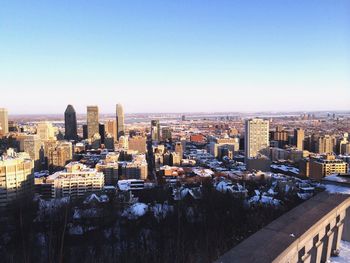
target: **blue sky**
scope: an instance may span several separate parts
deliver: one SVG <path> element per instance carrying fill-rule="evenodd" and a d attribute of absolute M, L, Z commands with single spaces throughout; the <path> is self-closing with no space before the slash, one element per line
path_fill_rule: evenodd
<path fill-rule="evenodd" d="M 211 0 L 107 1 L 103 0 L 45 1 L 27 1 L 5 0 L 0 2 L 0 107 L 7 107 L 10 113 L 62 113 L 68 103 L 73 104 L 78 112 L 85 112 L 86 105 L 98 104 L 102 112 L 113 112 L 117 102 L 123 103 L 126 112 L 250 111 L 347 110 L 350 105 L 350 0 L 241 0 Z"/>

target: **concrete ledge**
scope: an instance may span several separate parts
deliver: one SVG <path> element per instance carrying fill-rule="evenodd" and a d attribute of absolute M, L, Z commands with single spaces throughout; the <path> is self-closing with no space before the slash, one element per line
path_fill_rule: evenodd
<path fill-rule="evenodd" d="M 327 238 L 325 230 L 329 224 L 331 231 L 338 226 L 336 220 L 342 219 L 346 209 L 350 206 L 350 195 L 332 194 L 323 192 L 286 213 L 229 251 L 217 260 L 216 263 L 240 262 L 264 263 L 273 262 L 303 262 L 305 258 L 310 262 L 318 262 L 318 260 L 309 260 L 312 256 L 310 251 L 317 249 L 313 239 L 318 236 L 319 240 Z"/>

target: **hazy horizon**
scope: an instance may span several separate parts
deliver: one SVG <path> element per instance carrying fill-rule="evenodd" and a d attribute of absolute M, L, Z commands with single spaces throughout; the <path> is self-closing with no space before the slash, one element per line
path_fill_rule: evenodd
<path fill-rule="evenodd" d="M 203 111 L 175 112 L 125 112 L 125 116 L 136 115 L 143 115 L 147 114 L 152 115 L 152 114 L 157 115 L 165 114 L 170 115 L 179 115 L 179 116 L 187 114 L 194 115 L 194 114 L 203 115 L 227 114 L 240 114 L 244 115 L 255 114 L 305 114 L 320 113 L 324 114 L 328 113 L 345 114 L 350 114 L 350 109 L 347 110 L 317 110 L 309 111 L 305 110 L 305 111 L 301 110 L 289 111 L 213 111 L 207 112 Z M 8 112 L 9 116 L 41 116 L 39 115 L 45 116 L 49 116 L 64 115 L 64 111 L 60 112 L 52 113 L 14 113 Z M 115 112 L 99 112 L 100 115 L 115 115 Z M 85 116 L 87 112 L 76 112 L 77 115 L 81 116 Z"/>

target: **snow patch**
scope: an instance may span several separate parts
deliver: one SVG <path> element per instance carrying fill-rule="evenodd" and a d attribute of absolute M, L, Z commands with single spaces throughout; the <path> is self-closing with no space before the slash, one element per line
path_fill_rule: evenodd
<path fill-rule="evenodd" d="M 340 252 L 339 257 L 334 257 L 330 258 L 329 263 L 346 263 L 350 262 L 350 242 L 342 241 L 340 243 Z"/>
<path fill-rule="evenodd" d="M 123 212 L 122 216 L 126 217 L 129 219 L 138 219 L 138 218 L 143 216 L 147 213 L 148 209 L 148 205 L 147 205 L 143 203 L 135 203 Z"/>
<path fill-rule="evenodd" d="M 325 187 L 327 192 L 332 193 L 348 194 L 349 196 L 350 192 L 350 187 L 347 187 L 335 185 L 326 184 Z"/>

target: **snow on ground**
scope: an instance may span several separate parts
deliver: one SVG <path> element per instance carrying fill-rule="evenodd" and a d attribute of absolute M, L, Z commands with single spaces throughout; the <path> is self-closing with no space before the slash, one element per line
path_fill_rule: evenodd
<path fill-rule="evenodd" d="M 165 218 L 169 213 L 173 212 L 174 208 L 174 207 L 169 205 L 165 203 L 166 204 L 158 204 L 158 203 L 151 207 L 151 211 L 153 212 L 154 216 L 157 220 L 158 221 Z"/>
<path fill-rule="evenodd" d="M 130 182 L 129 182 L 125 180 L 119 180 L 118 182 L 118 186 L 121 191 L 128 191 L 130 188 Z"/>
<path fill-rule="evenodd" d="M 38 233 L 36 236 L 39 244 L 41 245 L 39 246 L 44 246 L 46 244 L 46 240 L 45 235 L 44 233 Z"/>
<path fill-rule="evenodd" d="M 215 174 L 214 173 L 212 170 L 208 169 L 203 169 L 195 168 L 197 169 L 193 169 L 193 173 L 201 177 L 210 177 Z"/>
<path fill-rule="evenodd" d="M 349 263 L 350 261 L 350 242 L 342 241 L 340 243 L 340 253 L 339 257 L 334 257 L 330 258 L 329 263 Z"/>
<path fill-rule="evenodd" d="M 46 216 L 51 215 L 52 215 L 58 211 L 59 209 L 63 207 L 70 202 L 70 198 L 69 197 L 59 198 L 48 200 L 41 199 L 40 197 L 34 197 L 36 198 L 34 199 L 38 201 L 39 209 L 37 217 L 35 220 L 35 221 L 39 221 L 44 220 Z"/>
<path fill-rule="evenodd" d="M 135 204 L 131 207 L 131 209 L 132 213 L 139 217 L 144 215 L 147 211 L 148 210 L 148 206 L 145 204 L 141 203 L 137 203 Z"/>
<path fill-rule="evenodd" d="M 330 175 L 326 177 L 325 176 L 325 180 L 330 181 L 344 183 L 348 182 L 348 178 L 343 177 L 339 176 L 337 175 L 339 174 L 333 174 L 335 175 Z"/>
<path fill-rule="evenodd" d="M 251 197 L 248 202 L 251 204 L 255 205 L 258 204 L 274 206 L 279 206 L 281 203 L 281 201 L 277 199 L 272 198 L 274 197 L 264 195 L 260 196 L 258 195 L 254 195 L 256 196 Z"/>
<path fill-rule="evenodd" d="M 136 219 L 145 215 L 148 210 L 148 205 L 147 205 L 143 203 L 136 203 L 134 204 L 124 211 L 122 215 L 126 217 L 128 217 L 128 219 Z"/>
<path fill-rule="evenodd" d="M 39 201 L 39 209 L 42 210 L 51 210 L 57 208 L 59 208 L 63 206 L 68 203 L 69 203 L 70 200 L 69 197 L 66 197 L 62 198 L 58 198 L 49 200 L 45 200 L 41 199 Z"/>
<path fill-rule="evenodd" d="M 98 218 L 100 215 L 100 210 L 98 210 L 95 208 L 81 209 L 75 208 L 73 216 L 73 219 L 78 220 L 84 218 Z"/>
<path fill-rule="evenodd" d="M 297 193 L 298 197 L 303 200 L 307 200 L 311 198 L 313 195 L 313 193 Z"/>
<path fill-rule="evenodd" d="M 326 191 L 330 193 L 337 193 L 346 194 L 350 194 L 350 187 L 339 186 L 337 185 L 326 184 L 325 187 L 326 187 Z"/>
<path fill-rule="evenodd" d="M 102 195 L 98 196 L 94 193 L 90 195 L 84 200 L 84 204 L 87 204 L 95 202 L 101 203 L 105 203 L 109 201 L 109 199 L 107 195 Z"/>
<path fill-rule="evenodd" d="M 71 226 L 69 229 L 69 234 L 72 235 L 83 235 L 84 232 L 82 227 L 79 225 L 75 225 L 77 226 Z"/>

